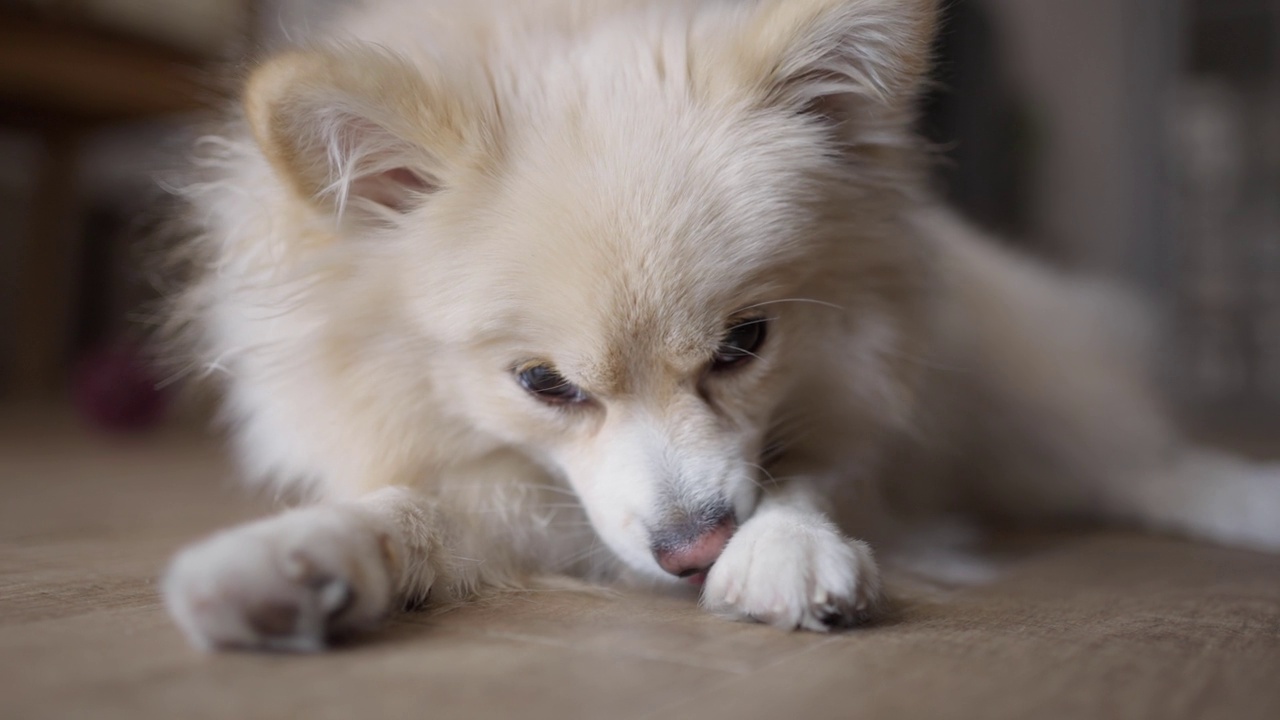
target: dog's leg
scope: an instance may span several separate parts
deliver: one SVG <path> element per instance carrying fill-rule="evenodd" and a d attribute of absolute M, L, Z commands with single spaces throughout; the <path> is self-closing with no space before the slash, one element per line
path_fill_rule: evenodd
<path fill-rule="evenodd" d="M 1280 464 L 1257 463 L 1226 453 L 1200 448 L 1189 447 L 1180 450 L 1171 458 L 1113 484 L 1110 492 L 1117 494 L 1116 513 L 1150 527 L 1227 544 L 1268 551 L 1280 551 Z"/>
<path fill-rule="evenodd" d="M 403 604 L 424 596 L 433 585 L 439 568 L 433 559 L 441 550 L 441 536 L 435 531 L 431 507 L 407 488 L 388 488 L 352 502 L 303 508 L 218 533 L 181 551 L 172 563 L 162 585 L 167 607 L 190 640 L 201 649 L 232 647 L 300 651 L 320 650 L 332 638 L 370 628 Z"/>
<path fill-rule="evenodd" d="M 483 587 L 512 586 L 572 541 L 547 518 L 556 511 L 537 512 L 546 502 L 536 487 L 514 483 L 482 485 L 460 482 L 453 491 L 439 490 L 428 496 L 403 487 L 390 487 L 349 502 L 307 507 L 221 532 L 178 553 L 164 579 L 163 592 L 170 611 L 192 642 L 203 649 L 231 648 L 302 651 L 321 650 L 328 641 L 374 627 L 394 611 L 426 601 L 447 602 L 465 599 Z"/>
<path fill-rule="evenodd" d="M 741 526 L 708 574 L 702 597 L 703 606 L 713 612 L 735 618 L 756 620 L 784 628 L 823 631 L 855 625 L 868 619 L 880 597 L 880 577 L 870 549 L 865 543 L 845 537 L 831 520 L 820 511 L 819 492 L 807 484 L 795 482 L 763 499 L 755 514 Z"/>
<path fill-rule="evenodd" d="M 963 387 L 953 408 L 944 407 L 938 418 L 974 467 L 955 481 L 965 485 L 963 496 L 1000 516 L 1035 520 L 1046 518 L 1094 519 L 1138 525 L 1225 543 L 1280 550 L 1280 468 L 1194 447 L 1178 433 L 1152 371 L 1159 356 L 1153 324 L 1141 304 L 1121 290 L 1098 282 L 1066 277 L 1020 259 L 947 216 L 932 217 L 945 266 L 954 274 L 948 305 L 957 323 L 945 362 L 966 370 L 941 377 L 940 387 Z"/>

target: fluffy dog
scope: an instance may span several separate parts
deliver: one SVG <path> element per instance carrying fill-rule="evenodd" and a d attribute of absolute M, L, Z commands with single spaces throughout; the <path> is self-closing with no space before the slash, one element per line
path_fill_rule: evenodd
<path fill-rule="evenodd" d="M 701 603 L 713 613 L 817 631 L 853 625 L 874 614 L 882 585 L 867 539 L 891 543 L 911 514 L 974 509 L 1020 519 L 1071 517 L 1121 521 L 1258 547 L 1280 547 L 1280 473 L 1189 447 L 1170 426 L 1145 371 L 1143 317 L 1120 292 L 1061 276 L 1001 249 L 958 222 L 929 197 L 911 125 L 936 19 L 935 0 L 383 0 L 353 7 L 306 40 L 256 66 L 244 84 L 242 107 L 217 135 L 203 139 L 199 176 L 184 189 L 201 236 L 191 250 L 206 270 L 179 301 L 202 366 L 225 377 L 225 412 L 247 477 L 307 493 L 317 504 L 218 534 L 179 553 L 163 582 L 167 606 L 196 646 L 312 650 L 422 602 L 456 602 L 553 572 L 601 580 L 701 584 Z"/>

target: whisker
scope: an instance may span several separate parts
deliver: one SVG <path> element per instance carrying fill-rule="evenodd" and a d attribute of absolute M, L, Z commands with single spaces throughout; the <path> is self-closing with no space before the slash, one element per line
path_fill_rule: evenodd
<path fill-rule="evenodd" d="M 606 551 L 607 547 L 603 546 L 597 537 L 589 548 L 583 552 L 576 553 L 560 563 L 558 563 L 555 569 L 557 571 L 562 571 L 576 564 L 592 559 L 594 555 L 602 551 Z"/>
<path fill-rule="evenodd" d="M 533 489 L 544 490 L 560 494 L 577 499 L 577 494 L 571 490 L 559 486 L 543 483 L 524 483 L 524 486 Z"/>
<path fill-rule="evenodd" d="M 767 469 L 762 465 L 754 463 L 746 463 L 750 466 L 757 469 L 765 475 L 770 482 L 770 486 L 776 488 L 780 481 Z M 767 490 L 766 486 L 759 481 L 752 477 L 754 483 L 763 490 Z"/>
<path fill-rule="evenodd" d="M 743 312 L 752 309 L 765 306 L 783 303 L 805 303 L 817 305 L 845 312 L 845 308 L 835 304 L 811 298 L 786 298 L 775 300 L 762 302 L 742 308 L 737 312 Z"/>
<path fill-rule="evenodd" d="M 737 328 L 770 322 L 779 319 L 775 316 L 764 316 L 743 321 L 739 323 L 735 323 L 733 327 Z"/>
<path fill-rule="evenodd" d="M 905 361 L 919 363 L 921 366 L 958 373 L 968 372 L 972 369 L 956 365 L 951 365 L 937 362 L 924 355 L 911 353 L 896 349 L 882 348 L 877 351 L 882 354 L 897 358 Z"/>

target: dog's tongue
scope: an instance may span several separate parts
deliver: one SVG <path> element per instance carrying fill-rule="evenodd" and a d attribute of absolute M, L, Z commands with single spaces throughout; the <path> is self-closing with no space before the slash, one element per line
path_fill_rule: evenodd
<path fill-rule="evenodd" d="M 699 572 L 686 578 L 686 581 L 695 586 L 701 586 L 705 583 L 707 572 Z"/>

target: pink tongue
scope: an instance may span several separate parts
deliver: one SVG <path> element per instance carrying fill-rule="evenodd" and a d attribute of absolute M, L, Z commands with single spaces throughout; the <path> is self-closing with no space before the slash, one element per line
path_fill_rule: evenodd
<path fill-rule="evenodd" d="M 700 586 L 704 584 L 706 579 L 706 572 L 700 572 L 686 578 L 686 581 L 695 586 Z"/>

